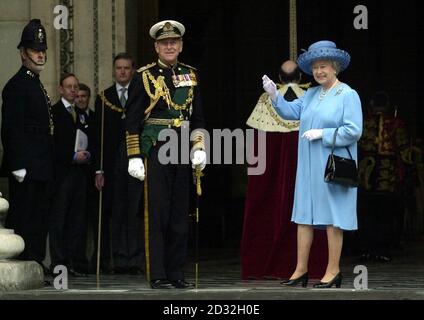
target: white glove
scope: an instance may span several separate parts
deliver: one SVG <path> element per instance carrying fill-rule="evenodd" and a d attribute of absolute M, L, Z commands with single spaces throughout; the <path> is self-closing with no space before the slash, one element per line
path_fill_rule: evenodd
<path fill-rule="evenodd" d="M 269 95 L 272 100 L 273 101 L 275 102 L 276 101 L 278 92 L 277 91 L 277 87 L 275 83 L 265 75 L 262 77 L 263 83 L 263 88 Z"/>
<path fill-rule="evenodd" d="M 309 140 L 309 141 L 318 140 L 316 139 L 321 139 L 323 135 L 323 129 L 313 129 L 306 131 L 302 136 L 302 138 L 305 138 Z"/>
<path fill-rule="evenodd" d="M 23 182 L 26 175 L 26 169 L 18 169 L 20 170 L 12 171 L 12 173 L 13 175 L 19 183 L 22 183 Z"/>
<path fill-rule="evenodd" d="M 198 165 L 201 171 L 205 168 L 207 159 L 206 158 L 206 152 L 203 150 L 199 150 L 201 149 L 194 151 L 191 161 L 192 163 L 192 168 L 195 169 Z"/>
<path fill-rule="evenodd" d="M 128 171 L 128 172 L 131 176 L 140 180 L 143 181 L 145 177 L 145 170 L 143 162 L 144 161 L 140 158 L 133 158 L 129 160 Z"/>

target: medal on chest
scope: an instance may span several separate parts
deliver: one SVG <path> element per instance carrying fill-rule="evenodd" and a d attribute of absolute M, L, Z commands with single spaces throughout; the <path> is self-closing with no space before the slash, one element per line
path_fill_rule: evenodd
<path fill-rule="evenodd" d="M 186 87 L 196 86 L 197 84 L 197 80 L 195 74 L 181 74 L 179 75 L 173 75 L 172 78 L 175 88 Z"/>

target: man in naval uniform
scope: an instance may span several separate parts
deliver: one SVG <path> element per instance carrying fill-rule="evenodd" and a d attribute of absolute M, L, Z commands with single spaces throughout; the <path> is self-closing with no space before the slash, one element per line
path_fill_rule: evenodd
<path fill-rule="evenodd" d="M 193 145 L 190 154 L 192 167 L 203 170 L 206 165 L 206 155 L 203 135 L 200 129 L 204 127 L 204 120 L 200 102 L 197 72 L 195 68 L 179 62 L 178 57 L 183 48 L 182 37 L 186 29 L 181 23 L 171 20 L 156 23 L 150 30 L 150 35 L 155 41 L 155 49 L 158 56 L 157 61 L 138 70 L 141 76 L 138 85 L 129 99 L 127 114 L 127 149 L 129 160 L 128 171 L 130 175 L 141 180 L 146 179 L 144 192 L 145 200 L 146 273 L 152 289 L 187 288 L 193 286 L 185 281 L 183 270 L 186 257 L 189 225 L 189 195 L 191 176 L 191 169 L 189 161 L 182 161 L 189 154 L 179 154 L 178 164 L 164 164 L 158 150 L 167 142 L 158 141 L 159 132 L 164 129 L 171 129 L 179 136 L 179 145 L 190 143 L 182 139 L 181 130 L 190 128 Z"/>
<path fill-rule="evenodd" d="M 25 249 L 19 258 L 23 260 L 34 260 L 41 264 L 45 256 L 46 240 L 48 225 L 48 207 L 50 194 L 49 187 L 53 177 L 53 137 L 54 129 L 52 117 L 50 100 L 47 93 L 40 80 L 40 73 L 44 69 L 47 58 L 46 54 L 47 46 L 45 30 L 39 19 L 33 19 L 25 27 L 18 47 L 22 63 L 20 70 L 7 83 L 2 93 L 3 102 L 2 111 L 2 124 L 1 135 L 4 148 L 4 157 L 2 165 L 9 175 L 10 207 L 6 223 L 7 227 L 15 230 L 25 241 Z"/>

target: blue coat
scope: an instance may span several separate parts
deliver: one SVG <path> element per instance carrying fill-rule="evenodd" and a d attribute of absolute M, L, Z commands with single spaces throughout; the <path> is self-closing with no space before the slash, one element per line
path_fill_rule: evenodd
<path fill-rule="evenodd" d="M 362 112 L 360 99 L 357 92 L 344 83 L 341 83 L 329 91 L 323 99 L 319 101 L 320 86 L 309 89 L 304 96 L 291 102 L 286 102 L 280 94 L 274 104 L 275 110 L 286 120 L 300 120 L 298 155 L 298 161 L 294 203 L 292 215 L 292 221 L 298 224 L 312 225 L 318 227 L 330 225 L 345 230 L 357 230 L 357 189 L 332 184 L 324 183 L 324 172 L 328 157 L 331 152 L 334 132 L 339 127 L 334 154 L 345 157 L 350 157 L 345 147 L 347 145 L 353 157 L 357 162 L 357 143 L 362 133 Z M 312 141 L 300 137 L 309 129 L 323 129 L 323 138 Z"/>

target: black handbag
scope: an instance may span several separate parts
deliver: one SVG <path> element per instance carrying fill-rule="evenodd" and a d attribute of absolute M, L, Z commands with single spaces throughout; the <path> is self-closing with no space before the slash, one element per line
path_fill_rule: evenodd
<path fill-rule="evenodd" d="M 334 134 L 332 147 L 331 152 L 328 158 L 325 170 L 324 178 L 325 182 L 330 183 L 342 185 L 349 187 L 358 187 L 358 175 L 356 163 L 352 156 L 348 147 L 346 147 L 349 154 L 350 158 L 345 158 L 335 155 L 334 154 L 335 143 L 338 130 L 337 128 Z"/>

